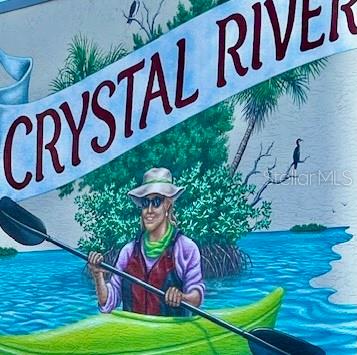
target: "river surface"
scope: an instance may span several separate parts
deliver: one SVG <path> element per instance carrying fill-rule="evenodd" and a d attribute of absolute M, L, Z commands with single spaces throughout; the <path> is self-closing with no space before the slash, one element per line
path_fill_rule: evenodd
<path fill-rule="evenodd" d="M 204 309 L 224 308 L 247 304 L 257 300 L 279 286 L 283 287 L 286 292 L 276 326 L 280 330 L 303 338 L 324 348 L 328 354 L 338 354 L 355 355 L 357 351 L 357 311 L 355 305 L 340 305 L 329 302 L 329 297 L 335 293 L 333 289 L 312 287 L 315 278 L 329 270 L 331 261 L 339 259 L 339 255 L 331 249 L 334 245 L 348 241 L 351 237 L 343 228 L 332 228 L 320 233 L 297 233 L 285 232 L 253 233 L 241 240 L 238 246 L 252 257 L 253 265 L 249 271 L 239 277 L 229 277 L 218 280 L 212 280 L 206 283 L 207 288 Z M 23 334 L 35 331 L 51 329 L 68 324 L 98 313 L 94 288 L 91 283 L 82 273 L 84 263 L 79 259 L 63 251 L 45 251 L 41 252 L 19 253 L 16 257 L 0 259 L 1 272 L 0 277 L 0 334 Z"/>

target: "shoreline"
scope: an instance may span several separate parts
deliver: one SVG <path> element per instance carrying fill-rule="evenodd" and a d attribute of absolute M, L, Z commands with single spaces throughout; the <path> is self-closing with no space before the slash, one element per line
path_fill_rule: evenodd
<path fill-rule="evenodd" d="M 299 234 L 320 233 L 325 233 L 332 230 L 342 230 L 346 231 L 347 229 L 352 228 L 349 226 L 332 226 L 320 231 L 293 232 L 289 230 L 285 230 L 263 231 L 248 232 L 245 236 L 242 237 L 247 237 L 248 235 L 252 235 L 257 236 L 255 235 L 278 234 L 284 233 Z M 42 249 L 36 250 L 21 250 L 17 251 L 17 254 L 24 253 L 31 253 L 52 252 L 59 252 L 64 251 L 63 249 L 56 247 L 52 248 L 54 249 L 50 249 L 40 250 Z M 346 233 L 351 235 L 352 236 L 354 235 L 353 234 L 346 232 Z M 73 248 L 76 249 L 78 248 Z"/>
<path fill-rule="evenodd" d="M 250 235 L 255 234 L 253 235 L 260 234 L 275 234 L 284 233 L 288 232 L 294 234 L 298 234 L 317 233 L 323 233 L 327 231 L 336 230 L 346 230 L 352 227 L 348 226 L 333 226 L 331 227 L 326 227 L 326 229 L 319 231 L 309 231 L 295 232 L 288 230 L 284 230 L 264 231 L 256 231 L 247 233 L 247 235 Z"/>

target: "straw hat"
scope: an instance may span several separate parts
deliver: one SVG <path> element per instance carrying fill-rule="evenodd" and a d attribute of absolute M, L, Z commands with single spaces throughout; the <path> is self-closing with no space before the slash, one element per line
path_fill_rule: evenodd
<path fill-rule="evenodd" d="M 175 200 L 184 192 L 185 188 L 176 186 L 172 182 L 172 175 L 169 169 L 163 168 L 153 168 L 144 173 L 143 180 L 142 185 L 128 192 L 128 194 L 132 199 L 134 203 L 140 206 L 141 204 L 140 202 L 141 198 L 150 194 L 160 194 L 160 195 L 172 198 Z"/>

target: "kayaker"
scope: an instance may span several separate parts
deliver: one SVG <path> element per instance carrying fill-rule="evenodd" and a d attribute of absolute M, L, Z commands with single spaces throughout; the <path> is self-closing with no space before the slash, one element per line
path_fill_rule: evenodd
<path fill-rule="evenodd" d="M 89 266 L 94 278 L 100 311 L 107 313 L 123 303 L 123 310 L 144 314 L 168 316 L 188 316 L 187 311 L 179 306 L 181 301 L 185 301 L 197 307 L 202 303 L 204 294 L 199 250 L 196 244 L 176 228 L 176 219 L 173 213 L 173 206 L 176 199 L 184 192 L 184 188 L 173 185 L 171 172 L 165 168 L 152 168 L 144 174 L 142 185 L 128 192 L 134 203 L 141 208 L 141 224 L 142 230 L 135 240 L 125 245 L 120 252 L 115 267 L 141 279 L 151 284 L 165 292 L 165 301 L 140 287 L 114 274 L 106 284 L 104 277 L 104 271 L 97 266 L 103 259 L 102 254 L 94 252 L 89 253 Z"/>

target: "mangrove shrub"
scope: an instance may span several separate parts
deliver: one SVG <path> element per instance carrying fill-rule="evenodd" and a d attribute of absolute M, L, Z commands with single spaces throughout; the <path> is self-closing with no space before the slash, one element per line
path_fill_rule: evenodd
<path fill-rule="evenodd" d="M 0 257 L 13 256 L 17 254 L 17 250 L 13 248 L 9 247 L 0 247 Z"/>
<path fill-rule="evenodd" d="M 222 166 L 201 172 L 202 163 L 198 163 L 194 167 L 184 170 L 179 178 L 174 182 L 179 186 L 186 186 L 186 191 L 177 201 L 174 207 L 174 212 L 178 221 L 178 226 L 185 234 L 193 239 L 199 247 L 202 255 L 202 264 L 205 277 L 229 275 L 240 271 L 246 266 L 247 256 L 237 248 L 237 241 L 245 234 L 250 231 L 269 228 L 270 222 L 271 207 L 269 202 L 263 202 L 260 207 L 252 207 L 248 201 L 249 195 L 254 192 L 256 186 L 243 184 L 240 173 L 231 177 L 228 167 Z M 137 185 L 133 178 L 129 183 L 119 189 L 112 185 L 106 185 L 101 192 L 95 192 L 76 197 L 75 201 L 79 209 L 75 217 L 87 234 L 79 240 L 79 247 L 86 252 L 94 250 L 110 254 L 113 260 L 121 247 L 133 239 L 140 230 L 140 210 L 128 197 L 127 192 Z"/>

